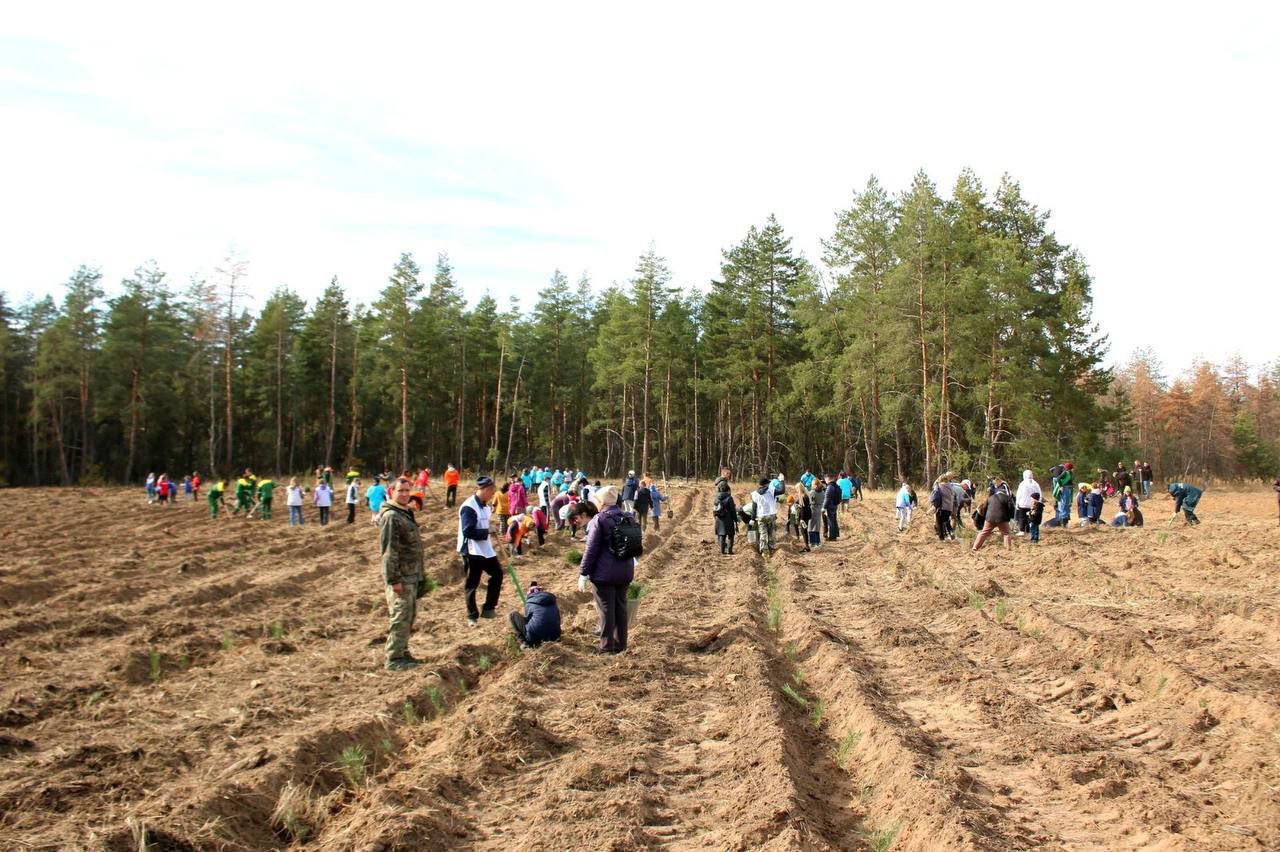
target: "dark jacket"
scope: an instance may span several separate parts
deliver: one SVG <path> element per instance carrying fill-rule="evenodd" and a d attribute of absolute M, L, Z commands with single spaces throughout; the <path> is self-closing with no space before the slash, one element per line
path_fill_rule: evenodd
<path fill-rule="evenodd" d="M 561 639 L 561 621 L 555 595 L 546 591 L 539 591 L 528 596 L 525 605 L 525 642 L 532 646 L 543 642 Z"/>
<path fill-rule="evenodd" d="M 1038 525 L 1042 523 L 1045 506 L 1044 500 L 1033 500 L 1032 507 L 1029 511 L 1029 523 Z"/>
<path fill-rule="evenodd" d="M 650 491 L 646 488 L 639 488 L 634 491 L 634 507 L 637 514 L 643 514 L 648 511 L 652 503 Z"/>
<path fill-rule="evenodd" d="M 1088 506 L 1088 517 L 1095 522 L 1101 519 L 1104 501 L 1104 497 L 1101 490 L 1095 490 L 1089 493 Z"/>
<path fill-rule="evenodd" d="M 1008 522 L 1012 519 L 1013 511 L 1012 500 L 1006 490 L 998 490 L 988 497 L 985 522 L 994 525 Z"/>
<path fill-rule="evenodd" d="M 635 500 L 638 487 L 638 480 L 633 476 L 626 479 L 620 493 L 620 499 L 623 501 Z"/>
<path fill-rule="evenodd" d="M 725 491 L 716 493 L 713 512 L 716 519 L 716 535 L 736 536 L 737 517 L 735 503 L 730 492 Z"/>
<path fill-rule="evenodd" d="M 838 483 L 832 482 L 827 485 L 823 507 L 825 512 L 829 514 L 834 514 L 842 501 L 842 491 Z"/>
<path fill-rule="evenodd" d="M 619 559 L 613 556 L 608 547 L 610 533 L 624 516 L 623 511 L 614 505 L 604 509 L 591 519 L 586 528 L 584 553 L 580 568 L 580 574 L 585 575 L 597 584 L 629 584 L 634 577 L 634 558 Z"/>

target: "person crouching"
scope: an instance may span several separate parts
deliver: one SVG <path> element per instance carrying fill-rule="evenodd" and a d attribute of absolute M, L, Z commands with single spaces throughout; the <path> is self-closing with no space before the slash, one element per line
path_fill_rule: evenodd
<path fill-rule="evenodd" d="M 560 640 L 561 636 L 561 620 L 555 595 L 547 591 L 535 580 L 530 584 L 526 598 L 523 614 L 514 611 L 510 613 L 510 623 L 519 641 L 526 647 L 536 647 L 544 642 Z"/>

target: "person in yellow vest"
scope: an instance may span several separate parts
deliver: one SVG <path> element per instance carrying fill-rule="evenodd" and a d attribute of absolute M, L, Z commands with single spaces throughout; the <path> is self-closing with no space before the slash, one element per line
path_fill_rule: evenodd
<path fill-rule="evenodd" d="M 207 496 L 211 517 L 215 519 L 218 515 L 218 509 L 222 505 L 225 486 L 225 481 L 220 479 L 215 479 L 212 484 L 208 492 Z"/>
<path fill-rule="evenodd" d="M 272 514 L 272 506 L 273 492 L 275 485 L 274 481 L 269 478 L 263 478 L 257 482 L 257 495 L 259 503 L 259 514 L 262 519 L 267 520 L 271 518 Z"/>

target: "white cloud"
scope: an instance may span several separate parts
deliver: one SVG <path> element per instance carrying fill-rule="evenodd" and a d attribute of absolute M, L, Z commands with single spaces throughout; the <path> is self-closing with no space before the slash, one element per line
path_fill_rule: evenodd
<path fill-rule="evenodd" d="M 113 281 L 152 255 L 178 280 L 212 265 L 234 244 L 252 261 L 251 283 L 260 295 L 279 282 L 314 296 L 334 273 L 369 299 L 402 249 L 414 251 L 425 268 L 445 249 L 472 297 L 487 289 L 500 296 L 541 286 L 557 266 L 573 277 L 586 268 L 599 285 L 629 277 L 636 256 L 654 240 L 682 284 L 704 283 L 718 271 L 719 251 L 772 211 L 812 259 L 838 210 L 872 171 L 896 191 L 922 166 L 944 190 L 969 165 L 991 186 L 1008 170 L 1034 202 L 1052 209 L 1058 235 L 1085 251 L 1096 279 L 1096 315 L 1120 359 L 1138 345 L 1153 345 L 1175 372 L 1198 353 L 1218 360 L 1237 350 L 1255 362 L 1276 357 L 1277 274 L 1267 255 L 1280 181 L 1276 165 L 1277 12 L 1271 7 L 1226 4 L 1207 18 L 1203 7 L 1001 4 L 975 9 L 943 3 L 866 9 L 850 4 L 521 5 L 498 3 L 480 7 L 225 5 L 212 8 L 59 6 L 12 10 L 0 29 L 0 174 L 7 291 L 54 290 L 78 262 L 96 262 Z"/>

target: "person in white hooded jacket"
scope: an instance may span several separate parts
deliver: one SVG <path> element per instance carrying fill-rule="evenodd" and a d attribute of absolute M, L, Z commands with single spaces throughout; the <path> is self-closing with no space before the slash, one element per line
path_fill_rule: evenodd
<path fill-rule="evenodd" d="M 1023 471 L 1022 481 L 1018 487 L 1015 499 L 1015 524 L 1017 531 L 1016 535 L 1020 536 L 1029 531 L 1030 524 L 1029 517 L 1034 501 L 1033 495 L 1041 493 L 1041 487 L 1034 478 L 1032 471 L 1028 469 Z"/>

